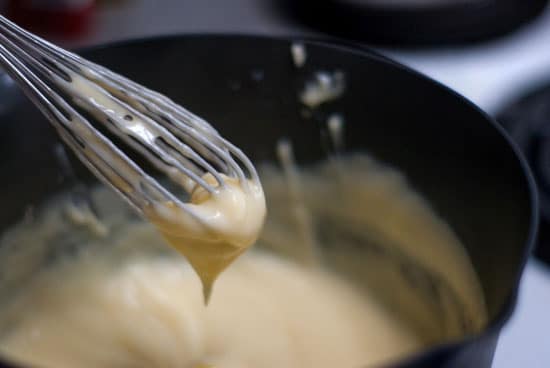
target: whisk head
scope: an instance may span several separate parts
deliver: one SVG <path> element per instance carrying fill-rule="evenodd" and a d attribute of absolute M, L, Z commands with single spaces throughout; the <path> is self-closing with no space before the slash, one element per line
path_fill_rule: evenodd
<path fill-rule="evenodd" d="M 222 137 L 210 124 L 166 97 L 105 68 L 50 43 L 24 30 L 0 15 L 0 62 L 11 77 L 17 81 L 28 96 L 56 128 L 63 140 L 96 176 L 119 192 L 126 200 L 140 212 L 152 202 L 170 201 L 183 207 L 184 203 L 143 170 L 89 121 L 88 115 L 142 155 L 166 176 L 189 192 L 197 185 L 212 193 L 225 186 L 224 176 L 237 178 L 246 189 L 248 179 L 259 182 L 258 176 L 251 162 L 241 150 Z M 204 180 L 208 174 L 216 180 Z"/>

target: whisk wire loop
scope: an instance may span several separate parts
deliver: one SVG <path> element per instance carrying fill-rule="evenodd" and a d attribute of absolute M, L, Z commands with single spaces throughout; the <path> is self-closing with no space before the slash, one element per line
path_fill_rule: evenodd
<path fill-rule="evenodd" d="M 23 29 L 0 15 L 0 63 L 8 74 L 20 85 L 24 92 L 54 126 L 63 140 L 96 176 L 119 192 L 138 212 L 153 201 L 170 201 L 185 209 L 186 204 L 177 198 L 143 170 L 92 124 L 81 112 L 85 112 L 109 131 L 142 155 L 170 179 L 189 191 L 197 184 L 212 194 L 225 186 L 222 174 L 236 178 L 246 187 L 248 177 L 257 182 L 258 176 L 251 162 L 241 150 L 225 139 L 207 122 L 166 97 L 108 69 L 61 48 Z M 204 178 L 207 172 L 216 180 L 215 186 Z"/>

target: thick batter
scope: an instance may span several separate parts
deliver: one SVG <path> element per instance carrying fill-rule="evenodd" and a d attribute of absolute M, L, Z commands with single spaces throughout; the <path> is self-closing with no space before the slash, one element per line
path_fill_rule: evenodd
<path fill-rule="evenodd" d="M 397 322 L 375 299 L 363 296 L 341 279 L 320 271 L 306 270 L 298 265 L 256 251 L 242 257 L 222 275 L 208 307 L 204 307 L 199 280 L 193 270 L 178 259 L 135 259 L 118 268 L 94 260 L 71 265 L 61 272 L 41 281 L 24 300 L 26 317 L 1 347 L 11 355 L 42 366 L 62 368 L 137 367 L 189 368 L 207 364 L 220 368 L 359 367 L 363 362 L 376 363 L 422 347 L 421 340 Z M 72 274 L 69 280 L 59 278 Z"/>
<path fill-rule="evenodd" d="M 0 285 L 4 301 L 0 315 L 0 351 L 16 360 L 38 363 L 47 368 L 128 367 L 196 368 L 200 366 L 258 368 L 284 367 L 319 368 L 377 366 L 437 343 L 446 342 L 477 331 L 485 324 L 485 309 L 476 276 L 460 243 L 452 231 L 408 185 L 401 175 L 363 155 L 333 161 L 299 174 L 303 197 L 299 206 L 289 206 L 297 192 L 279 170 L 272 168 L 260 170 L 270 214 L 256 248 L 242 256 L 220 276 L 208 308 L 203 303 L 200 283 L 196 274 L 180 255 L 165 246 L 153 226 L 136 218 L 107 190 L 96 190 L 92 199 L 99 217 L 108 230 L 104 236 L 80 223 L 70 226 L 67 222 L 65 200 L 58 200 L 32 223 L 19 225 L 3 237 L 0 250 L 15 254 L 0 254 L 0 260 L 9 260 L 11 269 L 18 270 L 6 284 Z M 317 248 L 304 250 L 303 218 L 308 219 L 311 232 L 306 246 Z M 73 255 L 52 257 L 52 248 L 66 249 L 70 246 Z M 40 272 L 32 270 L 47 261 L 51 264 Z M 24 279 L 28 286 L 21 290 Z"/>

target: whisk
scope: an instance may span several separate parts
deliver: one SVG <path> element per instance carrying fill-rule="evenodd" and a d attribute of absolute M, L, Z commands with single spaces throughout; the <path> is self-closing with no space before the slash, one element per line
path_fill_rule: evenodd
<path fill-rule="evenodd" d="M 258 183 L 258 176 L 252 164 L 242 151 L 225 139 L 208 123 L 166 97 L 124 77 L 52 44 L 21 28 L 0 15 L 0 63 L 26 94 L 54 126 L 63 140 L 95 175 L 118 192 L 139 212 L 152 203 L 170 201 L 185 210 L 186 204 L 163 186 L 134 162 L 118 147 L 95 127 L 81 112 L 85 112 L 119 138 L 142 155 L 171 180 L 188 191 L 197 185 L 212 193 L 224 188 L 225 182 L 224 175 L 237 178 L 246 190 L 248 178 Z M 205 180 L 205 174 L 210 174 L 214 180 Z"/>

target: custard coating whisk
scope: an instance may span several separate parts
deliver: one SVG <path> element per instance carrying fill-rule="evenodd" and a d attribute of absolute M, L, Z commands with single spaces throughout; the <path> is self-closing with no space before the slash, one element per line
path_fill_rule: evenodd
<path fill-rule="evenodd" d="M 99 131 L 90 121 L 90 117 L 141 154 L 159 170 L 174 182 L 189 192 L 198 185 L 211 194 L 225 187 L 225 176 L 237 178 L 246 191 L 248 179 L 259 184 L 257 172 L 249 159 L 240 149 L 225 139 L 207 122 L 166 97 L 114 72 L 55 45 L 23 29 L 0 15 L 0 64 L 18 84 L 27 96 L 49 120 L 63 140 L 95 175 L 122 195 L 138 212 L 143 213 L 144 208 L 154 202 L 171 202 L 185 210 L 186 204 L 143 170 L 106 136 Z"/>

